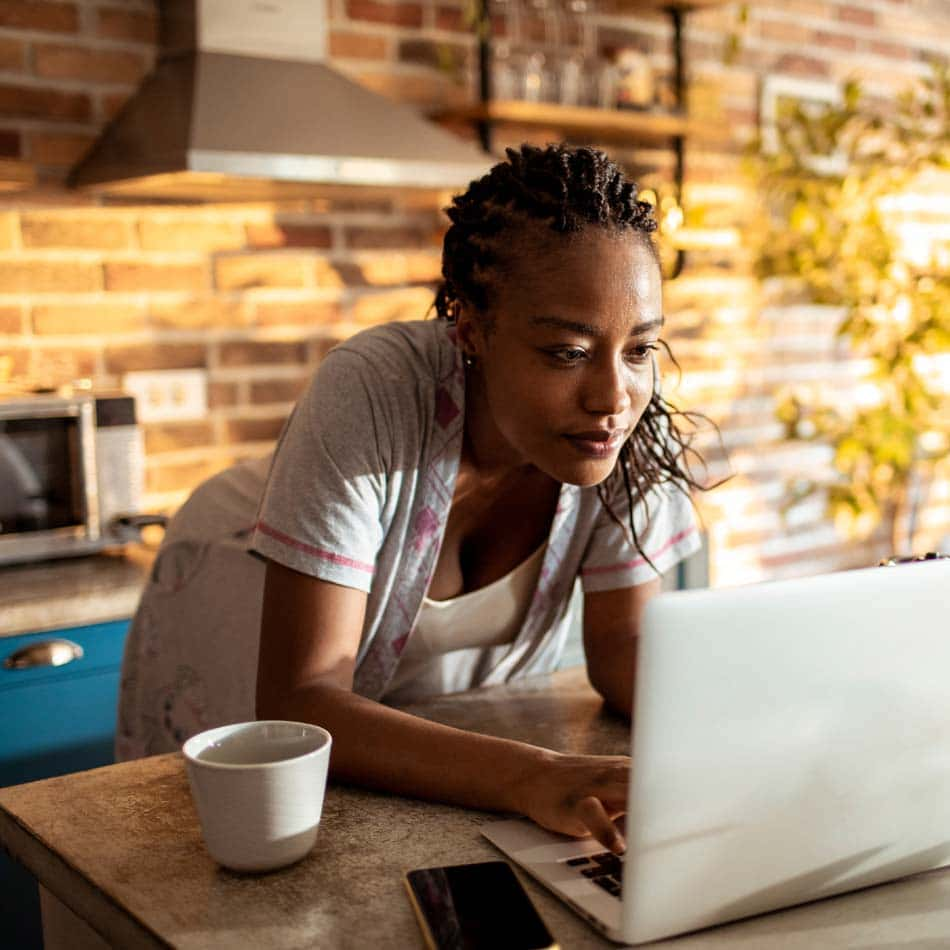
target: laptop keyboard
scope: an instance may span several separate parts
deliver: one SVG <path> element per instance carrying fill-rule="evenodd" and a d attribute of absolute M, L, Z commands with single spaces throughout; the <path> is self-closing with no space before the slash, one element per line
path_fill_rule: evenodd
<path fill-rule="evenodd" d="M 623 858 L 609 851 L 568 859 L 565 863 L 615 897 L 620 898 L 623 867 Z"/>

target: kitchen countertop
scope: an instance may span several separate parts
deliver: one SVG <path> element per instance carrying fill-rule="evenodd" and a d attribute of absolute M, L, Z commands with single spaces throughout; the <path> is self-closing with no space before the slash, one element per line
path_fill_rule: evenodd
<path fill-rule="evenodd" d="M 54 899 L 43 906 L 72 921 L 61 946 L 77 946 L 77 916 L 116 947 L 231 948 L 410 948 L 423 944 L 402 885 L 402 873 L 410 868 L 494 859 L 500 855 L 479 835 L 479 825 L 492 816 L 480 812 L 335 785 L 329 787 L 316 850 L 296 865 L 270 874 L 240 875 L 218 869 L 204 849 L 180 754 L 171 754 L 0 790 L 0 840 L 35 874 Z M 945 947 L 950 927 L 950 872 L 935 872 L 654 944 L 679 950 L 728 947 L 761 950 L 835 950 L 841 948 Z M 628 729 L 622 721 L 606 713 L 579 668 L 506 686 L 487 688 L 406 707 L 416 713 L 454 725 L 577 751 L 621 752 L 627 749 Z M 539 885 L 518 872 L 534 902 L 564 950 L 591 950 L 613 946 Z"/>
<path fill-rule="evenodd" d="M 0 567 L 0 638 L 23 634 L 103 622 L 132 617 L 156 551 L 142 545 L 129 545 L 124 548 L 98 554 Z"/>

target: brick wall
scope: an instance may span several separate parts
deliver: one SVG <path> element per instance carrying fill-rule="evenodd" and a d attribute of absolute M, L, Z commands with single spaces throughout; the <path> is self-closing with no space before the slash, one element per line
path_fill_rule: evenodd
<path fill-rule="evenodd" d="M 209 413 L 200 420 L 146 426 L 148 506 L 172 510 L 199 480 L 233 461 L 268 450 L 301 387 L 327 348 L 356 329 L 382 320 L 424 316 L 431 300 L 444 221 L 438 208 L 383 193 L 366 200 L 309 201 L 229 206 L 101 205 L 62 186 L 66 171 L 130 94 L 154 60 L 157 24 L 154 0 L 0 0 L 0 155 L 29 159 L 38 166 L 42 186 L 26 196 L 3 198 L 0 207 L 0 351 L 11 374 L 50 386 L 84 375 L 108 385 L 139 369 L 203 368 L 209 377 Z M 671 337 L 685 375 L 672 391 L 677 401 L 706 411 L 720 424 L 736 476 L 704 502 L 713 555 L 713 579 L 719 584 L 871 562 L 888 543 L 853 545 L 836 534 L 817 498 L 783 520 L 779 512 L 787 479 L 828 469 L 828 449 L 783 442 L 773 415 L 775 390 L 784 383 L 820 380 L 833 392 L 848 393 L 861 367 L 833 342 L 834 311 L 789 303 L 781 289 L 758 287 L 742 234 L 754 207 L 741 167 L 742 144 L 756 129 L 760 83 L 767 73 L 840 79 L 860 74 L 874 93 L 887 96 L 925 70 L 927 57 L 950 55 L 950 10 L 945 0 L 762 0 L 751 5 L 748 23 L 737 26 L 736 5 L 689 15 L 686 34 L 692 112 L 717 124 L 721 133 L 692 143 L 687 168 L 692 247 L 684 274 L 666 287 Z M 466 101 L 473 94 L 474 47 L 461 0 L 329 0 L 331 58 L 337 67 L 380 92 L 427 108 Z M 670 26 L 662 14 L 623 15 L 603 0 L 591 18 L 590 40 L 601 53 L 630 44 L 648 53 L 665 89 L 671 84 Z M 920 521 L 919 549 L 950 533 L 950 488 L 945 477 L 934 485 Z M 671 165 L 667 151 L 610 145 L 648 184 Z M 736 60 L 725 63 L 727 37 L 738 29 L 741 42 Z M 726 472 L 720 453 L 712 451 L 712 475 Z M 499 146 L 524 136 L 513 132 L 499 136 Z M 933 224 L 945 241 L 950 220 Z"/>
<path fill-rule="evenodd" d="M 706 224 L 738 238 L 724 249 L 693 254 L 693 266 L 669 288 L 668 299 L 682 329 L 677 351 L 684 368 L 683 401 L 706 408 L 721 426 L 735 475 L 731 482 L 711 494 L 707 508 L 716 580 L 725 583 L 867 564 L 890 550 L 891 542 L 882 531 L 864 545 L 845 541 L 825 516 L 823 495 L 781 515 L 789 480 L 822 475 L 830 470 L 831 452 L 826 446 L 782 441 L 782 428 L 774 421 L 774 395 L 781 386 L 793 385 L 836 401 L 851 401 L 864 367 L 833 336 L 841 315 L 833 308 L 802 305 L 788 288 L 774 282 L 763 288 L 752 281 L 741 234 L 754 210 L 740 164 L 730 151 L 700 145 L 690 153 L 687 203 L 705 210 Z M 929 73 L 928 59 L 950 57 L 950 4 L 935 2 L 894 2 L 886 0 L 834 4 L 818 0 L 750 3 L 748 24 L 739 27 L 740 50 L 733 64 L 725 65 L 718 54 L 734 8 L 692 14 L 688 31 L 694 109 L 731 127 L 734 142 L 743 143 L 757 131 L 759 98 L 763 77 L 776 74 L 837 81 L 858 76 L 870 95 L 888 100 L 912 79 Z M 950 534 L 950 466 L 945 464 L 919 516 L 915 548 L 933 548 Z M 950 218 L 946 199 L 920 233 L 945 249 L 950 238 Z"/>

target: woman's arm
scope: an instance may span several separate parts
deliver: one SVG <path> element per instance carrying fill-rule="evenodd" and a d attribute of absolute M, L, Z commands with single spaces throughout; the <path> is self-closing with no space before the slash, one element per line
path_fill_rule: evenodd
<path fill-rule="evenodd" d="M 424 720 L 352 693 L 353 676 L 366 606 L 365 592 L 321 581 L 269 561 L 265 580 L 257 691 L 257 716 L 313 722 L 328 728 L 334 739 L 330 770 L 334 778 L 401 794 L 484 809 L 521 812 L 551 830 L 581 836 L 592 833 L 605 847 L 621 851 L 624 845 L 611 820 L 626 808 L 629 759 L 621 756 L 568 756 L 520 742 L 476 734 Z"/>
<path fill-rule="evenodd" d="M 629 718 L 632 714 L 633 690 L 636 667 L 636 648 L 641 616 L 646 603 L 661 590 L 661 582 L 658 578 L 636 586 L 585 594 L 583 635 L 588 674 L 591 683 L 613 710 Z"/>

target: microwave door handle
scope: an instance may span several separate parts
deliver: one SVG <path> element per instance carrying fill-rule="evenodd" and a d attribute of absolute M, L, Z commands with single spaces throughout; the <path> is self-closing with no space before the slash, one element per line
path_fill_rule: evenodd
<path fill-rule="evenodd" d="M 136 514 L 126 514 L 118 515 L 112 518 L 110 525 L 139 529 L 143 527 L 155 525 L 166 527 L 169 519 L 167 515 L 156 513 L 140 513 Z"/>

